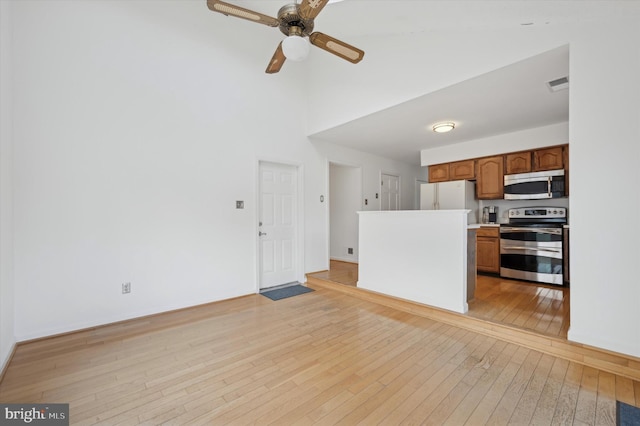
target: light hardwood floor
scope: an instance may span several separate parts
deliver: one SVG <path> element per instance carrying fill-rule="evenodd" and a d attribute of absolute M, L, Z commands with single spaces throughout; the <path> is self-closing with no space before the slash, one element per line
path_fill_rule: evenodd
<path fill-rule="evenodd" d="M 316 291 L 276 302 L 258 294 L 19 345 L 0 386 L 0 402 L 69 402 L 72 424 L 276 424 L 281 425 L 330 424 L 453 424 L 572 424 L 615 425 L 615 399 L 640 407 L 640 382 L 635 381 L 447 324 L 360 299 L 329 289 L 315 287 Z"/>
<path fill-rule="evenodd" d="M 469 316 L 533 331 L 537 333 L 559 337 L 566 339 L 570 321 L 569 308 L 569 288 L 534 284 L 486 275 L 478 275 L 474 300 L 469 302 Z M 358 265 L 353 263 L 331 260 L 329 270 L 310 274 L 313 277 L 354 287 L 358 284 Z"/>
<path fill-rule="evenodd" d="M 540 334 L 556 336 L 566 339 L 570 321 L 570 288 L 534 284 L 484 275 L 478 275 L 475 297 L 469 304 L 468 315 L 473 317 L 530 330 Z"/>

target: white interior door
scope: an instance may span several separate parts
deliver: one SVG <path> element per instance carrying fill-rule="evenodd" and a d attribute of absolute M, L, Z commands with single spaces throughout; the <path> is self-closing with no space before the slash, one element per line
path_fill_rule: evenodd
<path fill-rule="evenodd" d="M 397 176 L 386 174 L 382 174 L 381 185 L 381 210 L 400 210 L 400 185 L 399 176 Z"/>
<path fill-rule="evenodd" d="M 272 287 L 296 281 L 297 277 L 297 180 L 297 167 L 281 164 L 261 162 L 259 166 L 260 185 L 259 216 L 259 243 L 260 289 Z"/>

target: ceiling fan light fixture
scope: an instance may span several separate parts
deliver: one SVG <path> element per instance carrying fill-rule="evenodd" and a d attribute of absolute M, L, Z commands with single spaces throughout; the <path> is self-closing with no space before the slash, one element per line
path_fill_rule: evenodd
<path fill-rule="evenodd" d="M 455 123 L 451 122 L 444 122 L 442 123 L 438 123 L 433 126 L 433 131 L 437 133 L 445 133 L 450 131 L 454 129 L 455 127 Z"/>
<path fill-rule="evenodd" d="M 306 38 L 296 35 L 291 35 L 283 40 L 282 45 L 282 49 L 285 56 L 288 60 L 295 61 L 303 61 L 308 55 L 310 48 L 309 42 Z"/>

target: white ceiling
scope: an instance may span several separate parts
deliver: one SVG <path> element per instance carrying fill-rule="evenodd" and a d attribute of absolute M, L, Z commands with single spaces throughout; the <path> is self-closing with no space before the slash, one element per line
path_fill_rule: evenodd
<path fill-rule="evenodd" d="M 569 47 L 565 46 L 437 91 L 393 107 L 309 136 L 345 146 L 413 164 L 420 164 L 420 150 L 450 144 L 561 122 L 568 120 L 569 106 L 568 90 L 551 92 L 545 83 L 569 75 Z M 475 0 L 460 1 L 450 0 L 345 0 L 326 6 L 315 22 L 316 29 L 341 39 L 356 36 L 425 32 L 437 30 L 496 28 L 516 28 L 523 25 L 545 26 L 608 19 L 640 19 L 640 1 L 551 1 L 521 0 L 497 1 Z M 235 4 L 273 16 L 287 0 L 229 0 Z M 446 134 L 435 134 L 430 127 L 438 121 L 455 121 L 456 130 Z"/>
<path fill-rule="evenodd" d="M 345 0 L 327 6 L 315 20 L 316 29 L 339 38 L 351 36 L 411 33 L 448 29 L 514 28 L 523 25 L 551 25 L 602 20 L 603 16 L 616 20 L 640 16 L 640 1 L 636 0 L 494 0 Z M 225 0 L 228 2 L 275 17 L 279 8 L 294 0 Z"/>
<path fill-rule="evenodd" d="M 355 149 L 414 164 L 420 164 L 420 150 L 453 144 L 495 135 L 567 121 L 569 116 L 569 90 L 553 92 L 547 86 L 547 82 L 569 75 L 569 47 L 565 46 L 423 96 L 310 136 Z M 457 127 L 449 133 L 441 134 L 431 131 L 434 123 L 451 120 Z"/>

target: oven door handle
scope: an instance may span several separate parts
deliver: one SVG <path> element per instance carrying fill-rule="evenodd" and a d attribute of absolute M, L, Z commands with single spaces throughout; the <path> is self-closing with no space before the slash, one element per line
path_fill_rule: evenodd
<path fill-rule="evenodd" d="M 562 249 L 546 248 L 541 248 L 522 246 L 503 246 L 505 247 L 500 247 L 504 250 L 513 250 L 524 251 L 522 250 L 531 251 L 543 251 L 557 253 L 562 253 Z"/>
<path fill-rule="evenodd" d="M 501 228 L 499 233 L 520 233 L 525 232 L 532 233 L 530 232 L 543 234 L 562 235 L 562 228 L 540 228 L 518 227 L 509 227 L 507 228 Z"/>

